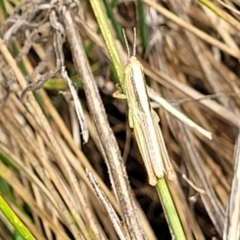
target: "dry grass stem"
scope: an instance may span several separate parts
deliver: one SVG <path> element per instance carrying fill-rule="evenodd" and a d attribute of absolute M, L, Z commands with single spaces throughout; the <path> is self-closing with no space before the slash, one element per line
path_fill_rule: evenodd
<path fill-rule="evenodd" d="M 159 123 L 169 156 L 177 176 L 176 180 L 167 182 L 187 240 L 222 239 L 226 240 L 239 239 L 240 173 L 239 157 L 240 69 L 239 1 L 186 1 L 176 0 L 156 1 L 152 0 L 132 1 L 100 1 L 108 18 L 112 36 L 118 51 L 109 55 L 102 28 L 95 18 L 95 11 L 99 10 L 92 2 L 83 0 L 74 2 L 61 0 L 17 1 L 0 1 L 0 194 L 36 239 L 152 239 L 172 239 L 156 190 L 148 185 L 148 180 L 134 134 L 128 124 L 128 107 L 126 101 L 112 98 L 116 83 L 121 83 L 123 66 L 120 62 L 126 63 L 127 56 L 119 30 L 124 27 L 130 48 L 133 37 L 132 27 L 137 27 L 137 40 L 136 57 L 142 63 L 148 87 L 148 95 L 160 119 Z M 0 217 L 0 239 L 19 239 L 20 235 L 10 221 L 1 212 Z M 114 58 L 122 68 L 113 70 L 115 64 L 110 57 Z M 4 210 L 0 202 L 0 211 Z"/>

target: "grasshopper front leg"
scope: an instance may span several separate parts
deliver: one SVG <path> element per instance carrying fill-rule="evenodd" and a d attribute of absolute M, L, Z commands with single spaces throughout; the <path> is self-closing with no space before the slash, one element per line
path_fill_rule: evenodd
<path fill-rule="evenodd" d="M 126 100 L 127 98 L 123 91 L 120 87 L 121 86 L 117 85 L 117 91 L 114 92 L 113 95 L 114 98 L 122 99 Z"/>

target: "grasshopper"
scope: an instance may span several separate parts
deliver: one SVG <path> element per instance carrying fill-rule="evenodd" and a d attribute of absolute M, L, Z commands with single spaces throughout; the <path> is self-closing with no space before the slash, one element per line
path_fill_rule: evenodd
<path fill-rule="evenodd" d="M 167 152 L 160 128 L 158 124 L 160 120 L 156 112 L 152 109 L 147 92 L 144 74 L 142 64 L 136 59 L 136 30 L 134 27 L 134 32 L 133 53 L 131 57 L 129 47 L 124 30 L 123 33 L 128 53 L 128 61 L 124 69 L 124 78 L 122 88 L 116 91 L 113 95 L 114 97 L 127 100 L 128 108 L 129 111 L 128 116 L 129 125 L 132 129 L 140 151 L 148 176 L 149 184 L 153 186 L 157 185 L 157 178 L 163 178 L 165 172 L 169 179 L 173 180 L 175 177 L 175 173 Z"/>

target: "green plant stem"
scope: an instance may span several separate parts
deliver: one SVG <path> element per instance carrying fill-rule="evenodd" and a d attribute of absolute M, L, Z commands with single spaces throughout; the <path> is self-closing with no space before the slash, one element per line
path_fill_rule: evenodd
<path fill-rule="evenodd" d="M 0 209 L 5 216 L 11 223 L 20 234 L 23 238 L 23 239 L 34 240 L 36 240 L 35 239 L 31 233 L 28 230 L 22 222 L 12 210 L 8 204 L 5 201 L 0 194 Z"/>
<path fill-rule="evenodd" d="M 111 20 L 113 27 L 116 33 L 118 38 L 120 41 L 123 47 L 125 43 L 124 40 L 121 29 L 119 26 L 119 25 L 115 16 L 115 12 L 114 14 L 113 9 L 114 8 L 111 3 L 107 0 L 104 0 L 105 7 L 107 11 L 108 16 Z"/>
<path fill-rule="evenodd" d="M 145 54 L 148 41 L 147 34 L 148 36 L 147 32 L 147 28 L 145 19 L 145 15 L 144 4 L 141 0 L 138 0 L 137 8 L 138 10 L 139 22 L 138 20 L 139 24 L 139 28 L 141 37 L 141 42 L 143 50 L 142 52 L 142 56 L 146 55 Z"/>
<path fill-rule="evenodd" d="M 179 240 L 186 240 L 184 232 L 179 218 L 173 201 L 166 182 L 164 178 L 160 178 L 162 179 L 158 179 L 157 188 L 160 200 L 164 209 L 165 215 L 166 217 L 172 233 L 174 236 L 173 240 L 174 239 Z"/>
<path fill-rule="evenodd" d="M 93 10 L 102 34 L 108 51 L 111 62 L 113 64 L 114 70 L 117 76 L 120 85 L 122 85 L 123 73 L 123 66 L 121 62 L 116 48 L 115 43 L 108 25 L 106 17 L 102 8 L 101 1 L 97 0 L 90 0 L 91 5 Z"/>

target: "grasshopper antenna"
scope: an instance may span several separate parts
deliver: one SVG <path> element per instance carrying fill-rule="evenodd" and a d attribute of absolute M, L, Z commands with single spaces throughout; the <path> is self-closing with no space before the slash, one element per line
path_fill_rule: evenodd
<path fill-rule="evenodd" d="M 128 59 L 130 59 L 130 51 L 128 43 L 125 32 L 125 31 L 122 27 L 122 31 L 125 43 L 127 50 L 128 55 Z"/>
<path fill-rule="evenodd" d="M 136 34 L 136 27 L 134 27 L 133 30 L 133 35 L 134 33 L 133 40 L 133 56 L 136 57 L 136 43 L 137 39 Z"/>

